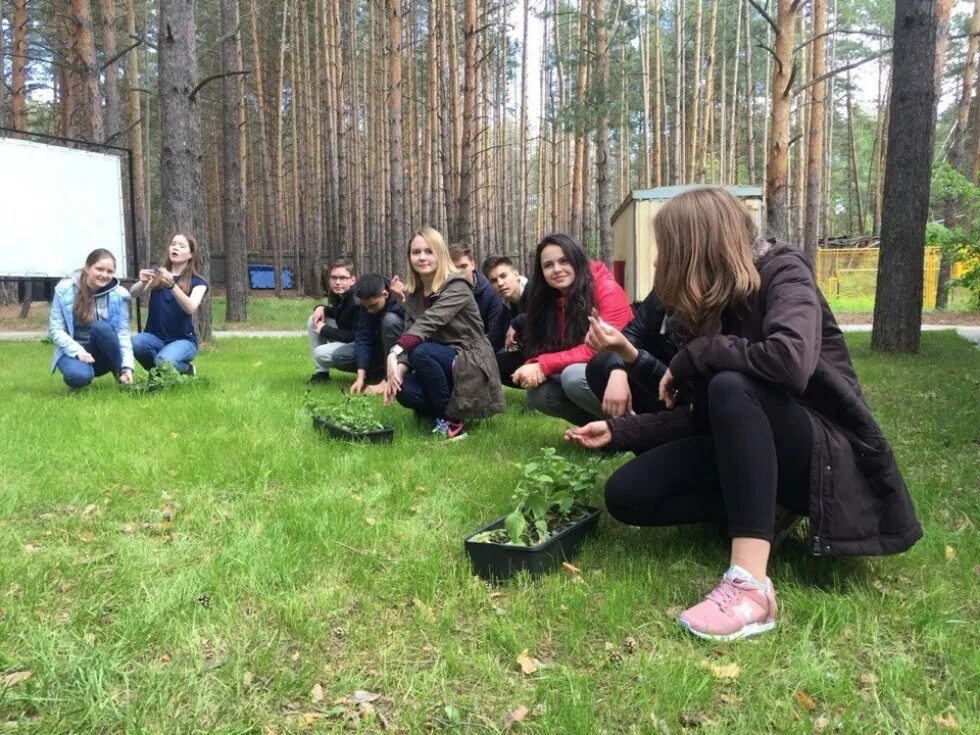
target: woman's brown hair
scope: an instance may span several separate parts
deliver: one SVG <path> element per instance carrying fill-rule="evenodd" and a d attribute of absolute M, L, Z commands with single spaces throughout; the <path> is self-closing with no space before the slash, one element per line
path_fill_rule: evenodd
<path fill-rule="evenodd" d="M 657 255 L 653 289 L 666 307 L 674 310 L 694 336 L 717 333 L 721 327 L 721 315 L 727 307 L 745 303 L 759 289 L 760 277 L 753 261 L 753 243 L 757 237 L 756 228 L 748 212 L 736 198 L 722 188 L 704 187 L 685 192 L 668 201 L 659 211 L 654 220 Z"/>
<path fill-rule="evenodd" d="M 87 269 L 105 258 L 111 259 L 115 267 L 116 260 L 114 255 L 109 250 L 102 248 L 97 248 L 87 256 L 84 268 L 78 271 L 79 277 L 72 310 L 74 324 L 91 324 L 95 319 L 94 292 L 87 284 Z"/>
<path fill-rule="evenodd" d="M 197 244 L 196 240 L 192 235 L 181 233 L 176 233 L 174 237 L 182 236 L 186 239 L 189 245 L 191 253 L 191 258 L 187 263 L 181 274 L 176 280 L 178 286 L 184 293 L 189 295 L 191 290 L 192 278 L 200 275 L 197 270 Z M 157 274 L 150 283 L 149 288 L 153 289 L 166 288 L 165 284 L 161 275 Z M 163 267 L 172 272 L 173 265 L 169 257 L 169 242 L 167 249 L 168 255 Z"/>

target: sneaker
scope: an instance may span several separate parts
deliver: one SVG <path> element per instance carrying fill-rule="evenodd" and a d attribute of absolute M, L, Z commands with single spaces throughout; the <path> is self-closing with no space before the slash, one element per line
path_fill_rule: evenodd
<path fill-rule="evenodd" d="M 307 383 L 311 384 L 315 384 L 330 381 L 330 376 L 329 371 L 318 371 L 313 373 L 311 377 L 308 379 Z"/>
<path fill-rule="evenodd" d="M 448 440 L 453 441 L 465 438 L 466 434 L 464 429 L 464 425 L 462 421 L 454 421 L 443 419 L 436 419 L 433 430 L 434 433 Z"/>
<path fill-rule="evenodd" d="M 186 374 L 191 377 L 196 377 L 196 368 L 193 362 L 188 363 L 188 369 Z"/>
<path fill-rule="evenodd" d="M 719 585 L 701 602 L 682 613 L 677 622 L 694 635 L 705 639 L 725 641 L 748 637 L 771 630 L 775 625 L 775 617 L 777 609 L 774 591 L 770 580 L 766 579 L 764 586 L 752 578 L 750 574 L 739 567 L 733 565 L 724 575 Z"/>

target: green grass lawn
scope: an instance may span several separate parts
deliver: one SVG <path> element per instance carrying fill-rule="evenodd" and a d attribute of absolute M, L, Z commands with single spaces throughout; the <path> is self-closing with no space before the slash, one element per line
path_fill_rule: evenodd
<path fill-rule="evenodd" d="M 306 322 L 317 302 L 313 299 L 296 297 L 284 297 L 280 299 L 269 297 L 250 298 L 247 308 L 247 321 L 243 323 L 225 323 L 226 301 L 224 295 L 212 298 L 213 329 L 218 330 L 292 330 L 305 329 Z M 19 306 L 0 307 L 0 331 L 27 331 L 46 330 L 50 304 L 39 302 L 33 305 L 26 319 L 20 319 L 18 316 Z M 135 309 L 132 309 L 133 318 L 132 325 L 135 330 Z M 143 318 L 145 324 L 146 312 L 144 307 Z"/>
<path fill-rule="evenodd" d="M 438 444 L 399 407 L 383 410 L 398 434 L 393 447 L 335 444 L 314 432 L 300 408 L 310 367 L 303 340 L 223 340 L 196 360 L 206 384 L 142 396 L 123 393 L 104 377 L 82 393 L 69 395 L 58 377 L 46 374 L 51 347 L 36 343 L 0 344 L 0 729 L 36 733 L 317 733 L 330 732 L 503 733 L 508 714 L 523 704 L 529 713 L 512 731 L 532 733 L 933 733 L 980 730 L 980 595 L 980 351 L 948 333 L 926 333 L 920 357 L 872 356 L 866 334 L 848 337 L 870 401 L 893 443 L 926 531 L 925 538 L 904 556 L 874 559 L 815 559 L 791 541 L 770 566 L 781 607 L 778 628 L 759 639 L 712 645 L 684 634 L 672 619 L 714 585 L 728 558 L 713 529 L 634 529 L 605 518 L 575 563 L 582 569 L 492 587 L 472 577 L 462 547 L 463 536 L 505 511 L 519 471 L 509 464 L 560 443 L 560 421 L 522 413 L 519 393 L 508 394 L 508 412 L 473 428 L 463 442 Z M 543 667 L 526 677 L 515 662 L 525 648 Z M 367 706 L 352 702 L 357 689 L 381 695 Z M 622 458 L 606 462 L 605 476 Z"/>

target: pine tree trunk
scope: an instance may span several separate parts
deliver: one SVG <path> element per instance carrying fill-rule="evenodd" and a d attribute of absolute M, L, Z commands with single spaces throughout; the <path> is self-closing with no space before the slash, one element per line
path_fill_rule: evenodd
<path fill-rule="evenodd" d="M 27 27 L 28 23 L 27 0 L 12 0 L 13 7 L 12 20 L 12 35 L 11 64 L 12 69 L 11 86 L 11 127 L 20 130 L 26 130 L 27 125 L 26 114 L 26 66 L 28 50 L 27 41 Z"/>
<path fill-rule="evenodd" d="M 455 225 L 450 236 L 455 241 L 470 242 L 473 236 L 471 221 L 471 193 L 475 153 L 474 148 L 474 140 L 476 132 L 476 90 L 478 70 L 477 65 L 477 57 L 476 0 L 464 0 L 464 77 L 461 154 L 460 162 L 459 189 L 456 202 Z"/>
<path fill-rule="evenodd" d="M 700 107 L 702 74 L 703 12 L 704 0 L 695 0 L 694 42 L 691 60 L 691 69 L 693 76 L 691 83 L 689 101 L 686 106 L 687 118 L 687 128 L 685 180 L 689 183 L 694 183 L 697 175 L 696 167 L 699 156 L 699 146 L 701 135 Z"/>
<path fill-rule="evenodd" d="M 805 209 L 805 218 L 802 241 L 804 252 L 811 264 L 815 264 L 819 239 L 819 227 L 821 182 L 824 156 L 823 146 L 825 93 L 826 82 L 820 81 L 809 88 L 810 110 L 807 156 L 807 179 Z M 826 72 L 826 39 L 823 35 L 826 30 L 826 0 L 813 0 L 812 9 L 812 33 L 813 37 L 811 79 L 817 79 Z"/>
<path fill-rule="evenodd" d="M 848 72 L 847 85 L 846 107 L 848 140 L 848 154 L 850 186 L 853 186 L 854 196 L 854 201 L 858 234 L 865 235 L 865 222 L 860 189 L 856 155 L 856 146 L 853 121 L 852 86 Z"/>
<path fill-rule="evenodd" d="M 200 113 L 198 98 L 191 95 L 198 83 L 196 52 L 194 5 L 183 0 L 160 0 L 159 35 L 158 39 L 159 93 L 161 122 L 160 135 L 160 178 L 162 225 L 167 239 L 178 233 L 193 233 L 199 242 L 197 257 L 199 271 L 206 280 L 210 274 L 210 261 L 203 214 L 202 149 Z M 210 298 L 206 295 L 194 315 L 195 329 L 202 342 L 211 339 L 211 313 Z"/>
<path fill-rule="evenodd" d="M 793 39 L 796 14 L 793 8 L 793 0 L 778 0 L 776 21 L 775 58 L 773 62 L 772 90 L 766 177 L 767 219 L 769 230 L 778 238 L 789 239 L 789 188 L 788 184 L 791 92 L 790 86 L 793 63 Z"/>
<path fill-rule="evenodd" d="M 753 102 L 754 98 L 754 86 L 752 62 L 752 49 L 753 43 L 751 34 L 750 7 L 747 0 L 742 0 L 744 7 L 745 51 L 745 109 L 747 169 L 748 184 L 755 185 L 758 181 L 756 169 L 755 146 L 753 127 L 754 106 Z M 738 179 L 733 177 L 733 181 Z"/>
<path fill-rule="evenodd" d="M 116 13 L 115 0 L 100 0 L 101 33 L 105 58 L 108 64 L 104 71 L 105 85 L 105 114 L 104 135 L 106 143 L 119 145 L 119 136 L 122 131 L 121 126 L 121 109 L 118 79 L 118 61 L 111 61 L 117 56 L 116 24 Z"/>
<path fill-rule="evenodd" d="M 923 59 L 933 59 L 943 45 L 942 31 L 948 24 L 950 0 L 896 0 L 887 160 L 885 175 L 880 253 L 871 344 L 873 349 L 882 351 L 917 352 L 919 347 L 923 288 L 923 262 L 925 231 L 928 215 L 930 180 L 936 112 L 938 74 L 934 65 L 923 63 Z"/>
<path fill-rule="evenodd" d="M 387 0 L 387 7 L 389 27 L 388 90 L 387 100 L 389 147 L 391 204 L 388 237 L 389 247 L 394 248 L 393 258 L 394 271 L 399 273 L 404 272 L 405 262 L 405 250 L 397 245 L 405 240 L 406 234 L 405 222 L 402 135 L 402 73 L 401 55 L 402 51 L 401 36 L 402 32 L 400 0 Z"/>
<path fill-rule="evenodd" d="M 518 243 L 520 248 L 526 248 L 529 209 L 528 194 L 529 187 L 528 144 L 528 94 L 527 90 L 528 80 L 528 42 L 529 0 L 523 0 L 522 22 L 521 73 L 519 139 L 519 149 L 520 173 L 518 207 Z M 536 153 L 540 158 L 542 151 L 540 137 Z M 537 206 L 542 206 L 539 199 Z"/>
<path fill-rule="evenodd" d="M 610 199 L 608 170 L 609 154 L 609 133 L 608 129 L 609 115 L 609 74 L 608 33 L 605 4 L 604 0 L 593 0 L 596 25 L 596 52 L 598 112 L 596 150 L 597 188 L 597 211 L 599 230 L 599 252 L 602 260 L 607 266 L 612 267 L 612 230 L 610 220 Z"/>
<path fill-rule="evenodd" d="M 674 117 L 674 124 L 671 144 L 674 148 L 673 167 L 670 178 L 670 184 L 687 183 L 685 179 L 686 164 L 685 153 L 684 119 L 682 106 L 684 85 L 684 56 L 683 49 L 684 27 L 684 0 L 675 0 L 674 30 L 675 58 Z"/>
<path fill-rule="evenodd" d="M 133 49 L 126 56 L 124 65 L 126 89 L 125 126 L 128 131 L 128 143 L 132 153 L 134 196 L 132 203 L 136 230 L 134 234 L 138 264 L 141 267 L 150 264 L 149 235 L 147 221 L 145 161 L 143 143 L 143 127 L 141 107 L 138 53 Z M 137 35 L 133 0 L 125 0 L 125 9 L 127 37 L 132 38 Z"/>
<path fill-rule="evenodd" d="M 704 92 L 704 105 L 701 117 L 701 126 L 703 130 L 700 145 L 700 154 L 698 158 L 698 182 L 705 183 L 707 176 L 707 161 L 709 153 L 709 145 L 712 136 L 714 113 L 714 75 L 716 40 L 717 17 L 719 0 L 712 0 L 707 49 Z"/>
<path fill-rule="evenodd" d="M 69 119 L 68 136 L 91 142 L 102 142 L 104 138 L 104 130 L 99 81 L 99 68 L 97 63 L 92 23 L 91 0 L 69 0 L 70 45 L 69 52 L 70 68 L 69 81 L 74 101 L 73 113 Z"/>
<path fill-rule="evenodd" d="M 573 161 L 569 228 L 571 236 L 581 243 L 585 242 L 583 227 L 583 199 L 585 164 L 586 132 L 585 118 L 588 78 L 588 17 L 590 0 L 583 0 L 579 8 L 578 61 L 576 71 L 574 163 Z"/>
<path fill-rule="evenodd" d="M 227 299 L 225 321 L 230 322 L 244 322 L 246 318 L 248 287 L 245 230 L 244 192 L 242 187 L 240 109 L 244 93 L 240 54 L 239 13 L 237 0 L 221 0 L 222 73 L 230 75 L 222 78 L 222 102 L 223 136 L 222 159 L 223 170 L 222 219 L 222 235 L 225 259 L 225 285 Z"/>

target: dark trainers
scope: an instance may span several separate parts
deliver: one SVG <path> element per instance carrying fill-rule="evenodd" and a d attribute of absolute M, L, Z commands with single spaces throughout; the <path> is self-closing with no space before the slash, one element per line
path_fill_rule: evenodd
<path fill-rule="evenodd" d="M 188 363 L 188 369 L 186 374 L 192 377 L 196 377 L 196 368 L 193 362 Z"/>
<path fill-rule="evenodd" d="M 307 383 L 311 384 L 315 384 L 330 381 L 330 376 L 329 371 L 318 371 L 313 373 L 311 377 L 308 379 Z"/>

